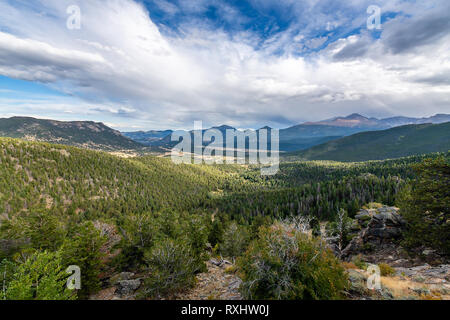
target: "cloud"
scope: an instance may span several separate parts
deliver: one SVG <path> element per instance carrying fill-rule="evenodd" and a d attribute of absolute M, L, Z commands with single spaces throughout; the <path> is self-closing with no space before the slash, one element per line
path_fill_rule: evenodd
<path fill-rule="evenodd" d="M 432 45 L 443 39 L 448 39 L 450 34 L 450 4 L 447 4 L 442 7 L 437 8 L 429 14 L 426 14 L 417 18 L 403 18 L 394 20 L 387 23 L 387 28 L 385 33 L 383 33 L 382 40 L 388 50 L 394 54 L 399 54 L 415 50 L 420 50 L 423 46 Z"/>
<path fill-rule="evenodd" d="M 79 70 L 80 65 L 86 68 L 94 68 L 98 65 L 107 64 L 101 55 L 89 53 L 81 51 L 56 48 L 51 46 L 46 43 L 29 39 L 21 39 L 6 33 L 0 32 L 0 69 L 3 75 L 21 78 L 27 80 L 33 81 L 50 82 L 66 76 L 72 72 Z"/>
<path fill-rule="evenodd" d="M 150 129 L 189 128 L 194 120 L 202 120 L 207 125 L 229 124 L 237 127 L 285 126 L 307 120 L 315 120 L 358 111 L 371 116 L 404 114 L 413 116 L 423 115 L 425 102 L 432 101 L 429 112 L 442 112 L 448 104 L 450 89 L 444 78 L 432 85 L 422 79 L 439 79 L 441 67 L 449 68 L 449 46 L 447 25 L 441 20 L 432 21 L 442 2 L 436 0 L 437 9 L 421 10 L 398 1 L 380 1 L 385 10 L 402 9 L 405 13 L 385 23 L 381 37 L 376 38 L 368 31 L 352 34 L 345 34 L 366 23 L 366 1 L 350 1 L 340 7 L 333 1 L 285 1 L 283 5 L 274 1 L 253 1 L 254 8 L 262 13 L 272 10 L 289 13 L 290 25 L 264 37 L 259 32 L 245 29 L 230 32 L 223 28 L 214 28 L 208 22 L 182 23 L 176 34 L 161 33 L 161 28 L 152 21 L 150 12 L 139 2 L 128 0 L 93 0 L 80 2 L 82 17 L 82 30 L 66 29 L 67 7 L 73 1 L 57 0 L 45 0 L 18 5 L 8 1 L 0 3 L 0 74 L 19 79 L 42 82 L 73 97 L 67 101 L 55 100 L 45 109 L 42 104 L 15 104 L 16 113 L 38 112 L 53 115 L 70 110 L 71 114 L 89 117 L 130 128 L 138 126 Z M 191 12 L 199 14 L 208 10 L 209 1 L 179 1 L 177 6 L 163 0 L 155 3 L 170 15 Z M 224 2 L 219 9 L 223 22 L 227 19 L 243 25 L 247 22 L 246 16 Z M 299 55 L 301 44 L 315 50 L 329 42 L 327 48 Z M 6 110 L 11 101 L 0 103 L 0 113 L 11 113 Z M 404 35 L 408 28 L 416 35 Z M 310 16 L 303 21 L 294 19 Z"/>
<path fill-rule="evenodd" d="M 154 0 L 155 4 L 162 10 L 166 13 L 170 15 L 174 15 L 178 13 L 179 12 L 179 8 L 175 5 L 165 0 Z"/>

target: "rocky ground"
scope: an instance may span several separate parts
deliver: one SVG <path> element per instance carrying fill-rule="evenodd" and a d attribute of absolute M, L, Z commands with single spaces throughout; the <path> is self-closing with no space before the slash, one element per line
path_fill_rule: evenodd
<path fill-rule="evenodd" d="M 197 283 L 195 287 L 173 297 L 170 299 L 183 300 L 241 300 L 242 298 L 239 292 L 239 287 L 242 281 L 234 274 L 232 263 L 226 260 L 218 259 L 211 259 L 206 263 L 208 271 L 197 275 Z M 107 281 L 111 285 L 91 297 L 91 300 L 133 300 L 137 297 L 139 288 L 141 287 L 142 280 L 139 276 L 129 272 L 123 272 L 114 276 Z"/>
<path fill-rule="evenodd" d="M 423 248 L 413 257 L 399 245 L 404 221 L 398 213 L 398 208 L 382 206 L 378 208 L 361 210 L 356 217 L 352 228 L 354 235 L 353 239 L 343 251 L 335 253 L 343 259 L 348 272 L 351 286 L 346 294 L 349 299 L 366 299 L 389 300 L 395 299 L 408 300 L 424 299 L 437 300 L 450 300 L 450 263 L 431 249 Z M 198 274 L 196 286 L 172 298 L 183 300 L 242 300 L 239 291 L 239 287 L 242 282 L 235 273 L 235 268 L 231 262 L 223 259 L 210 259 L 207 263 L 207 272 Z M 105 284 L 107 288 L 92 296 L 93 300 L 131 300 L 136 298 L 141 287 L 143 275 L 138 275 L 128 272 L 123 272 L 108 279 Z M 381 288 L 377 290 L 370 290 L 367 285 L 370 274 L 362 268 L 361 264 L 381 264 L 386 264 L 393 268 L 390 276 L 381 276 Z M 112 233 L 105 225 L 101 227 L 105 234 Z M 336 246 L 330 242 L 330 247 L 336 251 Z"/>
<path fill-rule="evenodd" d="M 177 297 L 177 299 L 192 300 L 241 300 L 242 298 L 239 292 L 239 287 L 242 282 L 239 277 L 238 277 L 228 270 L 233 270 L 233 265 L 227 260 L 210 259 L 207 263 L 208 272 L 197 275 L 197 286 L 190 291 Z"/>
<path fill-rule="evenodd" d="M 401 236 L 405 223 L 398 213 L 399 208 L 382 206 L 378 208 L 361 210 L 356 217 L 356 222 L 353 228 L 355 236 L 348 246 L 342 251 L 341 258 L 346 261 L 351 262 L 356 260 L 371 264 L 385 263 L 394 269 L 395 274 L 381 277 L 382 290 L 375 291 L 367 289 L 367 279 L 369 275 L 366 271 L 352 267 L 352 263 L 347 264 L 352 286 L 348 296 L 358 299 L 450 299 L 450 266 L 447 260 L 432 250 L 423 247 L 412 257 L 408 251 L 403 249 L 400 245 Z"/>
<path fill-rule="evenodd" d="M 369 290 L 367 284 L 369 275 L 366 270 L 356 269 L 348 269 L 351 286 L 348 294 L 349 298 L 353 299 L 402 300 L 416 300 L 420 299 L 433 300 L 450 300 L 450 265 L 444 265 L 433 267 L 426 265 L 408 268 L 395 268 L 395 275 L 391 276 L 381 276 L 381 290 Z"/>

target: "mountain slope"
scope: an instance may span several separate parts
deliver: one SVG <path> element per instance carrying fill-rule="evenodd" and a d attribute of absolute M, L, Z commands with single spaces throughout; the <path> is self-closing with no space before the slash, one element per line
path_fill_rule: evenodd
<path fill-rule="evenodd" d="M 208 198 L 210 192 L 229 188 L 233 189 L 234 181 L 239 180 L 239 185 L 247 185 L 246 181 L 236 176 L 232 169 L 222 170 L 214 166 L 186 165 L 176 165 L 171 160 L 151 156 L 129 159 L 120 158 L 107 153 L 67 146 L 5 138 L 0 138 L 0 225 L 2 217 L 11 217 L 22 212 L 28 212 L 41 209 L 67 217 L 85 215 L 89 218 L 111 217 L 133 212 L 152 212 L 165 209 L 187 210 L 191 208 L 198 208 L 203 201 Z"/>
<path fill-rule="evenodd" d="M 306 160 L 320 160 L 353 161 L 380 160 L 435 152 L 447 152 L 450 148 L 450 122 L 438 124 L 407 125 L 386 130 L 365 132 L 356 134 L 313 147 L 307 150 L 290 154 Z"/>
<path fill-rule="evenodd" d="M 327 120 L 316 122 L 309 122 L 280 130 L 280 151 L 287 151 L 303 150 L 323 143 L 332 140 L 361 132 L 384 130 L 395 127 L 411 124 L 422 124 L 429 123 L 438 124 L 450 121 L 450 115 L 444 114 L 438 114 L 434 116 L 426 118 L 395 117 L 384 119 L 368 118 L 356 113 L 345 117 L 337 117 Z"/>
<path fill-rule="evenodd" d="M 110 151 L 123 150 L 133 150 L 142 148 L 142 145 L 124 136 L 119 132 L 108 127 L 101 123 L 86 121 L 63 122 L 61 121 L 37 119 L 28 117 L 13 117 L 0 119 L 0 136 L 15 138 L 20 138 L 32 141 L 39 141 L 70 145 L 92 149 L 97 149 Z"/>

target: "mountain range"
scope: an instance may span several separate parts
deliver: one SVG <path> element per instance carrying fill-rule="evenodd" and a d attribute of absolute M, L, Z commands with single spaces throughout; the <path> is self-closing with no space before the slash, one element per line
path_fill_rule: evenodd
<path fill-rule="evenodd" d="M 448 151 L 450 115 L 440 114 L 426 118 L 395 117 L 384 119 L 368 118 L 358 114 L 353 114 L 345 117 L 338 117 L 317 122 L 308 122 L 280 130 L 280 151 L 286 153 L 286 158 L 312 160 L 322 160 L 357 161 L 383 159 L 389 157 L 397 157 L 430 152 Z M 122 133 L 110 128 L 102 123 L 87 121 L 78 121 L 68 122 L 38 119 L 27 117 L 14 117 L 6 119 L 0 119 L 0 136 L 70 145 L 84 148 L 111 151 L 135 151 L 154 150 L 167 151 L 176 145 L 179 141 L 171 141 L 173 130 L 128 132 Z M 235 128 L 225 125 L 213 127 L 223 133 L 225 143 L 227 130 Z M 268 126 L 255 131 L 263 129 L 272 130 Z M 205 147 L 210 142 L 204 142 Z M 189 131 L 192 136 L 194 131 Z"/>
<path fill-rule="evenodd" d="M 367 131 L 383 130 L 399 126 L 414 124 L 423 124 L 427 123 L 438 124 L 450 121 L 450 114 L 438 114 L 428 118 L 393 117 L 384 119 L 368 118 L 356 113 L 345 117 L 336 117 L 331 119 L 315 122 L 308 122 L 280 130 L 280 151 L 288 152 L 307 149 L 311 147 L 357 133 Z M 142 131 L 136 132 L 123 132 L 125 136 L 145 145 L 167 148 L 173 147 L 178 142 L 171 142 L 171 135 L 174 130 L 156 131 L 152 130 L 147 132 Z M 232 127 L 224 125 L 213 128 L 225 133 L 227 129 L 235 129 Z"/>
<path fill-rule="evenodd" d="M 4 118 L 0 119 L 0 136 L 15 138 L 19 138 L 31 141 L 38 141 L 76 146 L 85 148 L 110 151 L 127 150 L 134 150 L 142 148 L 142 145 L 122 135 L 120 132 L 110 128 L 102 123 L 87 121 L 79 121 L 67 122 L 51 120 L 37 119 L 29 117 L 13 117 L 11 118 Z"/>

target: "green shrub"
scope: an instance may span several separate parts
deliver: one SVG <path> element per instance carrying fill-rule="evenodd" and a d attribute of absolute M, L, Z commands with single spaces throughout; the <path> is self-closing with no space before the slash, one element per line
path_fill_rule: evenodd
<path fill-rule="evenodd" d="M 144 263 L 144 250 L 152 247 L 158 232 L 155 219 L 150 213 L 140 213 L 138 214 L 131 214 L 127 215 L 120 221 L 119 228 L 121 230 L 122 238 L 119 244 L 121 251 L 119 255 L 114 259 L 114 263 L 118 268 L 126 270 L 135 269 L 139 269 Z"/>
<path fill-rule="evenodd" d="M 246 253 L 237 261 L 243 281 L 241 288 L 244 298 L 251 299 L 339 299 L 343 297 L 342 292 L 347 287 L 348 281 L 346 273 L 339 261 L 319 238 L 312 238 L 306 234 L 298 231 L 291 227 L 284 224 L 278 223 L 270 227 L 260 229 L 259 237 L 251 243 Z"/>
<path fill-rule="evenodd" d="M 6 259 L 3 259 L 0 263 L 0 284 L 2 289 L 0 292 L 0 300 L 6 300 L 6 289 L 8 288 L 10 281 L 12 281 L 17 268 L 16 264 Z"/>
<path fill-rule="evenodd" d="M 238 225 L 236 222 L 232 222 L 226 230 L 224 234 L 224 239 L 222 245 L 220 246 L 222 255 L 229 257 L 235 258 L 241 255 L 246 249 L 248 245 L 249 237 L 249 233 L 246 228 L 246 227 Z"/>
<path fill-rule="evenodd" d="M 199 268 L 198 272 L 207 272 L 207 267 L 205 262 L 208 258 L 208 255 L 206 251 L 206 246 L 208 235 L 208 229 L 206 225 L 206 221 L 199 217 L 194 217 L 189 220 L 186 228 L 188 236 L 187 238 L 187 242 L 196 261 L 195 262 Z"/>
<path fill-rule="evenodd" d="M 223 222 L 218 219 L 215 219 L 215 220 L 211 222 L 211 227 L 210 231 L 208 235 L 208 242 L 212 245 L 210 246 L 214 247 L 223 241 L 224 230 L 223 226 Z"/>
<path fill-rule="evenodd" d="M 100 250 L 105 243 L 106 239 L 100 235 L 100 231 L 95 228 L 92 222 L 87 222 L 75 228 L 71 239 L 67 239 L 61 248 L 63 261 L 66 266 L 73 265 L 80 267 L 81 271 L 81 281 L 82 285 L 81 289 L 78 293 L 79 298 L 83 299 L 88 298 L 89 294 L 97 292 L 101 287 L 99 276 L 103 266 L 102 259 L 104 255 Z"/>
<path fill-rule="evenodd" d="M 20 244 L 10 254 L 16 253 L 24 249 L 31 248 L 38 250 L 44 250 L 55 251 L 62 243 L 66 235 L 62 224 L 54 214 L 42 209 L 31 209 L 29 214 L 19 214 L 11 219 L 2 221 L 0 225 L 0 234 L 2 238 L 11 240 Z"/>
<path fill-rule="evenodd" d="M 145 296 L 155 298 L 170 295 L 181 291 L 184 289 L 191 287 L 195 284 L 195 274 L 202 267 L 198 265 L 198 260 L 193 253 L 189 245 L 184 242 L 167 239 L 155 245 L 152 250 L 145 253 L 145 259 L 148 265 L 149 276 L 145 279 L 144 284 L 145 287 L 144 292 Z"/>
<path fill-rule="evenodd" d="M 347 213 L 344 209 L 340 209 L 334 221 L 326 225 L 326 230 L 329 237 L 337 237 L 337 243 L 336 243 L 339 254 L 342 252 L 352 239 L 350 233 L 352 228 L 353 220 L 349 218 Z"/>
<path fill-rule="evenodd" d="M 388 276 L 395 275 L 396 272 L 394 268 L 385 263 L 381 263 L 377 265 L 380 269 L 380 272 L 381 276 Z"/>
<path fill-rule="evenodd" d="M 357 255 L 352 258 L 352 263 L 358 267 L 359 269 L 366 270 L 368 266 L 368 264 L 364 261 L 362 259 L 361 255 Z"/>
<path fill-rule="evenodd" d="M 6 290 L 6 299 L 11 300 L 70 300 L 76 298 L 76 293 L 66 288 L 66 283 L 68 276 L 65 271 L 60 252 L 45 252 L 37 252 L 33 254 L 23 263 L 18 265 Z"/>

